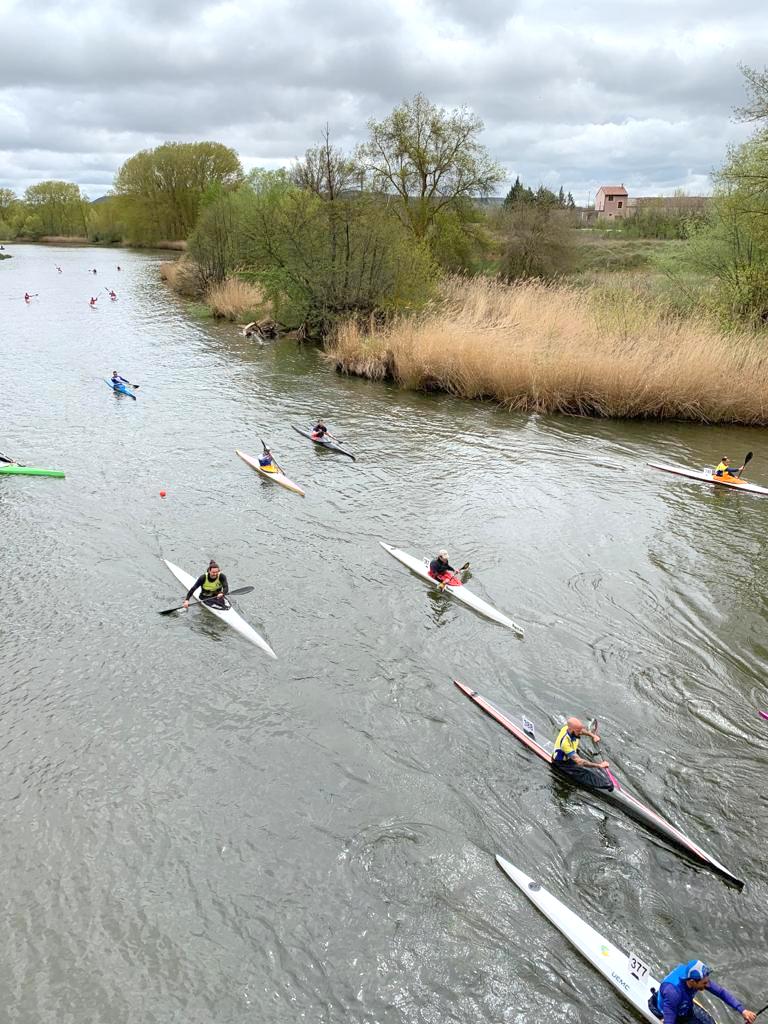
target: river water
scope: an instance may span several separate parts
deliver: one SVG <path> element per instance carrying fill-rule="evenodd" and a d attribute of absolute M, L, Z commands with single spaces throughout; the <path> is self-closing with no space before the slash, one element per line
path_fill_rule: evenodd
<path fill-rule="evenodd" d="M 718 978 L 754 1007 L 764 1004 L 768 731 L 755 709 L 768 706 L 766 615 L 768 502 L 644 469 L 649 457 L 697 467 L 754 449 L 751 479 L 768 485 L 768 450 L 761 430 L 523 417 L 487 405 L 405 393 L 389 386 L 339 378 L 308 349 L 287 341 L 261 347 L 241 338 L 232 326 L 194 320 L 158 280 L 158 256 L 110 250 L 7 246 L 14 258 L 0 263 L 0 449 L 29 464 L 66 469 L 67 479 L 0 477 L 0 540 L 5 573 L 0 640 L 2 1003 L 12 1024 L 239 1024 L 246 1021 L 323 1022 L 627 1022 L 638 1019 L 496 869 L 497 851 L 540 880 L 605 935 L 637 952 L 657 972 L 696 955 L 714 964 Z M 616 771 L 640 797 L 655 804 L 748 883 L 741 895 L 610 809 L 564 786 L 451 685 L 454 676 L 553 734 L 563 715 L 600 716 L 604 747 Z M 278 652 L 275 662 L 203 611 L 159 617 L 181 594 L 162 557 L 196 574 L 215 556 L 234 585 L 256 585 L 238 608 Z M 421 556 L 446 545 L 454 565 L 471 561 L 471 588 L 525 626 L 525 640 L 435 593 L 382 550 L 380 538 Z M 259 478 L 233 452 L 259 453 L 261 437 L 308 495 L 303 499 Z M 321 414 L 358 455 L 357 463 L 314 448 L 290 428 Z M 141 385 L 137 402 L 114 396 L 101 381 L 114 368 Z"/>

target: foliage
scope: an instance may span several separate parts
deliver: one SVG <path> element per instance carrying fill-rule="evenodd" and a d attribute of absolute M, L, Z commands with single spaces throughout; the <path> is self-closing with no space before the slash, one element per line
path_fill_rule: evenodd
<path fill-rule="evenodd" d="M 15 237 L 14 230 L 11 225 L 0 217 L 0 240 L 9 240 Z"/>
<path fill-rule="evenodd" d="M 306 150 L 304 158 L 297 161 L 290 170 L 290 179 L 298 187 L 314 193 L 333 201 L 356 184 L 361 191 L 364 172 L 354 159 L 344 154 L 343 151 L 332 145 L 330 139 L 330 127 L 326 125 L 321 143 Z"/>
<path fill-rule="evenodd" d="M 32 218 L 42 226 L 42 230 L 35 230 L 34 235 L 58 235 L 81 236 L 86 234 L 87 200 L 82 196 L 78 185 L 62 181 L 48 180 L 29 187 L 25 190 L 24 203 L 27 212 L 24 233 L 32 236 L 27 229 L 27 223 Z"/>
<path fill-rule="evenodd" d="M 166 239 L 186 239 L 194 229 L 201 203 L 212 187 L 235 188 L 242 179 L 242 168 L 234 150 L 215 142 L 167 143 L 152 150 L 144 150 L 129 158 L 120 168 L 115 178 L 114 192 L 124 200 L 123 215 L 130 240 L 144 243 Z"/>
<path fill-rule="evenodd" d="M 46 228 L 40 215 L 36 213 L 26 216 L 21 224 L 19 232 L 22 236 L 36 240 L 47 233 Z"/>
<path fill-rule="evenodd" d="M 523 278 L 551 278 L 568 271 L 574 266 L 576 254 L 576 243 L 569 213 L 558 208 L 537 203 L 530 204 L 522 202 L 505 208 L 499 212 L 496 221 L 496 229 L 501 241 L 501 258 L 499 269 L 503 278 L 508 281 Z"/>
<path fill-rule="evenodd" d="M 557 194 L 542 184 L 535 191 L 524 185 L 518 175 L 515 181 L 504 199 L 504 205 L 508 207 L 521 204 L 573 210 L 576 205 L 570 190 L 566 195 L 561 185 Z"/>
<path fill-rule="evenodd" d="M 113 243 L 121 241 L 126 235 L 126 228 L 120 198 L 113 196 L 109 196 L 96 203 L 90 205 L 87 216 L 87 233 L 90 241 L 104 243 Z"/>
<path fill-rule="evenodd" d="M 392 207 L 404 226 L 419 240 L 425 239 L 442 211 L 474 197 L 488 195 L 504 178 L 504 171 L 492 159 L 478 139 L 484 123 L 465 107 L 447 111 L 430 102 L 425 96 L 419 94 L 395 109 L 382 121 L 369 120 L 369 139 L 357 149 L 357 160 L 367 174 L 371 189 L 394 198 Z"/>
<path fill-rule="evenodd" d="M 413 238 L 386 204 L 374 197 L 361 195 L 330 199 L 296 186 L 285 171 L 251 173 L 246 186 L 206 210 L 190 242 L 190 254 L 227 275 L 236 269 L 241 277 L 260 286 L 277 319 L 289 328 L 304 325 L 311 335 L 326 335 L 341 317 L 351 316 L 363 320 L 397 308 L 421 306 L 430 296 L 437 272 L 426 244 L 414 244 Z"/>

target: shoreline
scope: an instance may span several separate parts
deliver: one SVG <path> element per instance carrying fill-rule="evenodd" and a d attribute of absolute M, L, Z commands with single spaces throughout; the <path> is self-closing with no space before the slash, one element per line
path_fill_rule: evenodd
<path fill-rule="evenodd" d="M 102 242 L 92 241 L 83 236 L 43 236 L 37 239 L 20 237 L 10 240 L 0 240 L 4 246 L 23 245 L 51 245 L 75 247 L 87 247 L 103 249 L 111 248 L 141 251 L 148 250 L 155 250 L 186 252 L 187 246 L 186 240 L 161 240 L 151 245 L 136 245 L 123 242 Z"/>

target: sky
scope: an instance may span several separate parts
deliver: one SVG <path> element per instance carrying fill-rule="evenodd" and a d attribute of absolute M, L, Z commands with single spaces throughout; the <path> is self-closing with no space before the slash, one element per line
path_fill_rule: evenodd
<path fill-rule="evenodd" d="M 349 150 L 365 137 L 367 123 L 418 92 L 443 107 L 469 106 L 486 124 L 481 140 L 509 175 L 502 194 L 518 174 L 529 185 L 562 186 L 587 203 L 601 184 L 624 184 L 632 195 L 662 195 L 681 188 L 694 195 L 710 191 L 710 173 L 722 163 L 728 146 L 746 140 L 752 129 L 734 120 L 732 109 L 746 100 L 739 63 L 764 68 L 768 51 L 766 0 L 622 0 L 613 4 L 564 0 L 271 0 L 80 0 L 0 0 L 0 185 L 21 192 L 30 184 L 52 178 L 76 182 L 93 199 L 108 192 L 118 166 L 133 153 L 169 141 L 215 140 L 235 148 L 245 168 L 285 166 L 318 141 L 327 122 L 335 144 Z"/>

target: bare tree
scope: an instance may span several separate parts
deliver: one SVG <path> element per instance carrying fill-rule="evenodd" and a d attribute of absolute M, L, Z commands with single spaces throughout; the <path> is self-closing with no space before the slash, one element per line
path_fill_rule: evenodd
<path fill-rule="evenodd" d="M 332 201 L 358 181 L 360 176 L 359 168 L 353 159 L 331 144 L 329 124 L 326 124 L 320 144 L 307 150 L 302 160 L 298 160 L 291 169 L 290 176 L 293 183 L 299 187 Z"/>

